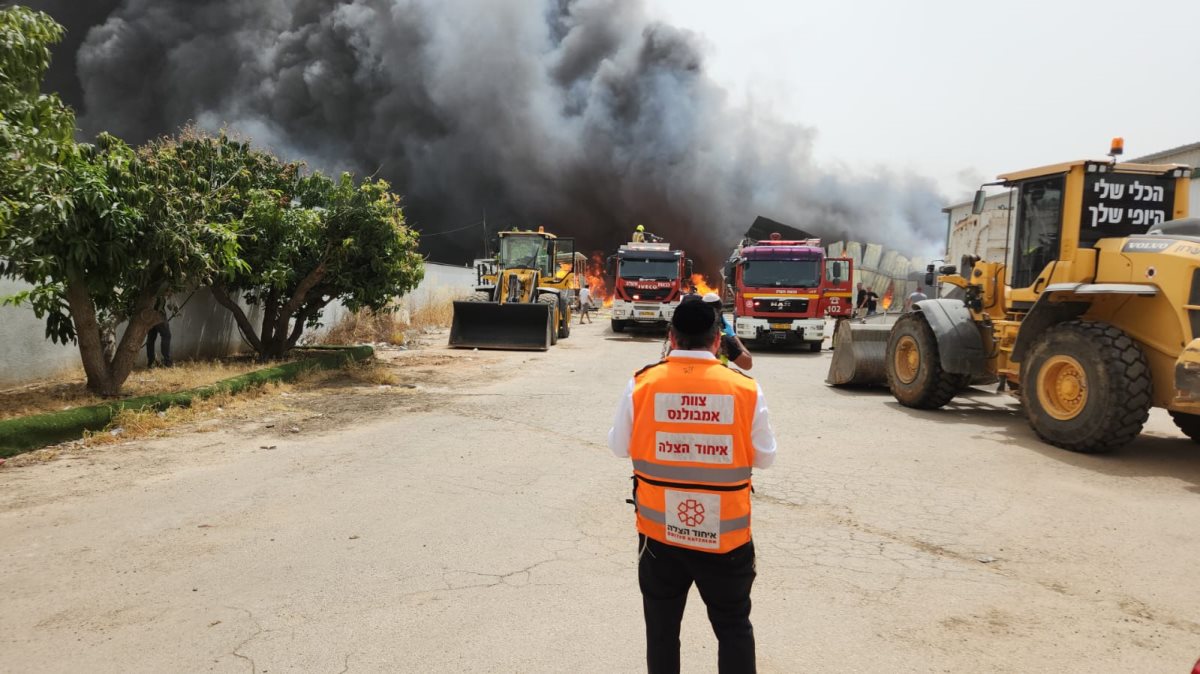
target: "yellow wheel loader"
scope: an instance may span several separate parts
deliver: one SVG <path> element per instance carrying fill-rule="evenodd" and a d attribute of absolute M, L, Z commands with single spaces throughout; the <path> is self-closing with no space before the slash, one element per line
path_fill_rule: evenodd
<path fill-rule="evenodd" d="M 545 232 L 540 228 L 536 231 L 508 231 L 499 233 L 499 252 L 494 260 L 477 261 L 477 287 L 472 297 L 454 303 L 449 345 L 453 347 L 525 350 L 545 350 L 570 334 L 571 310 L 584 257 L 574 252 L 574 242 Z"/>
<path fill-rule="evenodd" d="M 966 255 L 960 267 L 941 267 L 942 297 L 919 302 L 889 328 L 881 368 L 871 368 L 868 353 L 856 383 L 886 383 L 902 405 L 922 409 L 941 408 L 970 384 L 991 381 L 1019 396 L 1032 429 L 1046 442 L 1075 452 L 1098 453 L 1121 447 L 1139 434 L 1152 406 L 1167 409 L 1183 433 L 1200 443 L 1200 218 L 1188 218 L 1189 166 L 1116 163 L 1117 144 L 1108 160 L 1076 161 L 1002 175 L 995 184 L 1011 189 L 1008 245 L 1004 260 L 983 260 Z M 849 325 L 835 347 L 835 357 L 855 359 L 855 341 L 868 350 L 877 344 L 878 327 Z M 973 211 L 982 212 L 986 192 L 977 193 Z M 855 373 L 856 363 L 842 363 L 841 372 Z M 925 285 L 934 286 L 932 265 Z M 831 367 L 830 383 L 839 383 Z"/>

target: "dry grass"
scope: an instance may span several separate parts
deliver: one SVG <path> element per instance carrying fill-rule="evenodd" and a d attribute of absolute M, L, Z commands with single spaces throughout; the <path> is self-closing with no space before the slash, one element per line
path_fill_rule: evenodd
<path fill-rule="evenodd" d="M 264 366 L 250 357 L 217 361 L 200 361 L 179 363 L 173 368 L 140 369 L 133 372 L 122 389 L 124 395 L 133 397 L 188 390 L 249 372 Z M 57 411 L 70 408 L 99 404 L 112 401 L 90 393 L 86 388 L 86 379 L 81 369 L 69 374 L 11 389 L 0 390 L 0 420 L 10 418 Z"/>
<path fill-rule="evenodd" d="M 402 307 L 377 313 L 366 308 L 345 316 L 320 339 L 325 344 L 385 343 L 402 346 L 409 346 L 415 336 L 427 330 L 450 327 L 453 317 L 453 298 L 425 303 L 411 312 Z"/>
<path fill-rule="evenodd" d="M 160 411 L 150 409 L 140 410 L 121 410 L 103 431 L 85 432 L 82 444 L 86 446 L 108 445 L 135 439 L 163 436 L 177 426 L 199 421 L 245 406 L 265 397 L 292 390 L 292 383 L 272 382 L 264 385 L 243 390 L 235 395 L 224 392 L 205 399 L 194 401 L 189 407 L 173 407 Z"/>

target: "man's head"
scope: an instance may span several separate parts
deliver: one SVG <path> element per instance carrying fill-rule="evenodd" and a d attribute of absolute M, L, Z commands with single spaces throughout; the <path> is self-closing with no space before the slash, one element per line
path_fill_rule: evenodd
<path fill-rule="evenodd" d="M 719 320 L 722 315 L 722 308 L 720 296 L 718 294 L 709 292 L 703 295 L 702 299 L 704 303 L 714 311 Z"/>
<path fill-rule="evenodd" d="M 643 224 L 638 224 L 636 227 L 636 231 L 640 232 L 644 232 L 645 229 Z"/>
<path fill-rule="evenodd" d="M 683 300 L 675 310 L 671 321 L 670 336 L 673 348 L 684 350 L 703 350 L 715 352 L 718 347 L 719 329 L 715 313 L 711 307 L 701 299 L 689 297 Z"/>
<path fill-rule="evenodd" d="M 589 287 L 588 283 L 586 282 L 585 281 L 582 285 L 583 288 L 586 289 Z"/>
<path fill-rule="evenodd" d="M 864 284 L 861 282 L 860 281 L 857 285 L 857 289 L 859 290 L 863 290 L 864 288 Z"/>

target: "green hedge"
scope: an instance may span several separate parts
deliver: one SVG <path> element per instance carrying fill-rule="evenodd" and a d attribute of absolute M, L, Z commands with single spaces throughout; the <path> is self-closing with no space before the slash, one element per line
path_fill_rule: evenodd
<path fill-rule="evenodd" d="M 121 410 L 165 409 L 172 406 L 188 406 L 195 400 L 200 400 L 222 392 L 235 393 L 273 381 L 290 381 L 305 372 L 316 369 L 334 369 L 355 361 L 364 360 L 373 356 L 373 347 L 363 346 L 312 349 L 319 353 L 306 359 L 257 370 L 206 386 L 186 391 L 126 399 L 98 405 L 0 421 L 0 459 L 54 444 L 82 437 L 84 432 L 104 429 Z"/>

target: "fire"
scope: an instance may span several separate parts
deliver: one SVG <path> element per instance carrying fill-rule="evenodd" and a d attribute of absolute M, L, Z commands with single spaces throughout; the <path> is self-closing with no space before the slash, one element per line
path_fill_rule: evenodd
<path fill-rule="evenodd" d="M 884 311 L 889 310 L 893 303 L 895 294 L 895 284 L 893 280 L 889 285 L 880 301 L 880 305 Z"/>
<path fill-rule="evenodd" d="M 604 274 L 605 263 L 601 252 L 594 252 L 586 264 L 585 275 L 590 292 L 595 301 L 601 302 L 603 307 L 607 308 L 611 307 L 613 300 L 612 293 L 607 287 Z"/>
<path fill-rule="evenodd" d="M 565 276 L 572 271 L 572 264 L 568 262 L 560 263 L 559 276 Z"/>
<path fill-rule="evenodd" d="M 705 294 L 712 293 L 720 294 L 718 289 L 708 284 L 706 277 L 697 273 L 692 275 L 690 279 L 696 293 L 703 295 Z"/>

